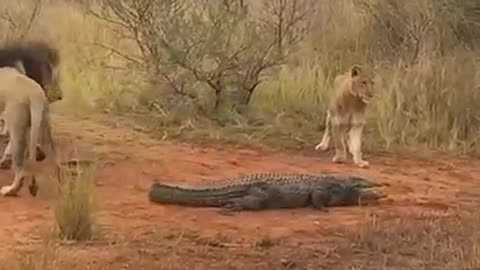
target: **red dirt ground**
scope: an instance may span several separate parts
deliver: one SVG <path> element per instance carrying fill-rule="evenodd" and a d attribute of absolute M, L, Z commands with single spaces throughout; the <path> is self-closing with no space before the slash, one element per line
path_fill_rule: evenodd
<path fill-rule="evenodd" d="M 288 266 L 288 261 L 282 259 L 296 254 L 311 263 L 305 264 L 318 269 L 329 269 L 327 242 L 321 242 L 326 233 L 340 228 L 353 231 L 357 230 L 356 224 L 368 215 L 386 216 L 399 215 L 407 217 L 417 212 L 441 213 L 452 206 L 478 203 L 480 171 L 478 161 L 444 159 L 433 161 L 373 154 L 367 157 L 372 166 L 368 169 L 357 169 L 350 163 L 339 165 L 330 163 L 331 153 L 263 153 L 257 150 L 218 147 L 214 148 L 199 147 L 183 143 L 161 142 L 127 128 L 118 127 L 114 128 L 89 120 L 72 120 L 66 117 L 55 117 L 55 129 L 61 142 L 59 148 L 72 149 L 73 145 L 79 148 L 81 157 L 98 156 L 101 166 L 97 169 L 96 186 L 99 208 L 100 237 L 88 245 L 64 250 L 64 263 L 73 269 L 139 269 L 137 265 L 154 266 L 158 269 L 270 269 L 269 263 L 277 263 Z M 389 185 L 386 189 L 389 198 L 377 206 L 335 208 L 326 213 L 309 209 L 277 210 L 252 213 L 244 212 L 229 216 L 219 215 L 217 209 L 203 208 L 191 208 L 150 204 L 147 199 L 147 191 L 155 179 L 198 182 L 204 180 L 235 176 L 243 173 L 264 172 L 268 171 L 287 172 L 358 172 Z M 52 222 L 51 202 L 44 196 L 33 198 L 24 189 L 17 198 L 0 198 L 0 250 L 24 249 L 32 243 L 38 242 L 40 229 Z M 271 240 L 283 243 L 273 251 L 256 250 L 247 244 L 254 242 L 267 242 Z M 0 185 L 8 184 L 12 176 L 12 172 L 4 171 L 0 173 Z M 321 261 L 313 255 L 308 258 L 301 254 L 318 254 L 323 254 Z M 211 250 L 220 245 L 229 249 Z M 317 243 L 323 243 L 325 248 L 320 248 Z M 208 241 L 206 245 L 198 244 L 202 241 Z M 244 266 L 234 262 L 242 261 Z M 306 266 L 297 269 L 311 269 Z M 181 247 L 179 252 L 175 247 Z"/>

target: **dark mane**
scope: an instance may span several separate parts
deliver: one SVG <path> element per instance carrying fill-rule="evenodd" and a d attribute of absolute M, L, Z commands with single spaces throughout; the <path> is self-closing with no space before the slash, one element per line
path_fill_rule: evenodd
<path fill-rule="evenodd" d="M 52 67 L 58 66 L 60 60 L 58 50 L 45 42 L 37 41 L 23 42 L 19 41 L 0 47 L 0 67 L 15 67 L 16 61 L 21 61 L 26 71 L 26 75 L 41 85 L 44 90 L 50 81 L 52 71 Z"/>

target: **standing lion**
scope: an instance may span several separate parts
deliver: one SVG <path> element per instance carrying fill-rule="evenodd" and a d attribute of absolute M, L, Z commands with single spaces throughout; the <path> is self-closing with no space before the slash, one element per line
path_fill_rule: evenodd
<path fill-rule="evenodd" d="M 40 85 L 50 103 L 62 100 L 63 93 L 60 87 L 60 74 L 59 70 L 60 58 L 59 50 L 47 43 L 40 41 L 17 41 L 0 47 L 0 68 L 5 67 L 12 67 L 18 69 L 21 65 L 21 72 Z M 0 169 L 8 169 L 11 165 L 11 159 L 7 157 L 0 162 Z M 3 112 L 0 116 L 0 122 L 3 122 L 3 129 L 0 135 L 7 135 L 8 129 L 3 117 Z M 37 160 L 42 160 L 46 157 L 40 146 L 37 149 Z"/>
<path fill-rule="evenodd" d="M 21 189 L 25 177 L 31 177 L 31 182 L 29 187 L 31 195 L 35 195 L 38 189 L 35 178 L 36 166 L 36 147 L 42 142 L 43 147 L 46 143 L 48 146 L 50 160 L 55 160 L 56 153 L 51 132 L 48 109 L 49 103 L 44 91 L 40 85 L 17 69 L 9 67 L 0 68 L 0 109 L 3 113 L 9 136 L 9 141 L 2 158 L 2 162 L 10 158 L 12 159 L 12 167 L 15 174 L 13 181 L 11 185 L 4 186 L 0 189 L 0 193 L 5 196 L 10 195 L 14 195 Z M 15 65 L 21 67 L 21 63 Z"/>
<path fill-rule="evenodd" d="M 334 87 L 335 93 L 331 100 L 327 111 L 324 135 L 320 143 L 316 145 L 315 150 L 325 151 L 329 148 L 330 137 L 332 135 L 335 149 L 335 155 L 332 162 L 338 163 L 342 163 L 346 161 L 347 157 L 347 146 L 353 157 L 353 161 L 358 167 L 365 168 L 369 166 L 369 162 L 363 159 L 361 147 L 364 126 L 366 122 L 365 113 L 367 107 L 374 96 L 374 90 L 373 73 L 366 68 L 358 65 L 354 65 L 345 73 L 337 76 L 334 81 Z"/>

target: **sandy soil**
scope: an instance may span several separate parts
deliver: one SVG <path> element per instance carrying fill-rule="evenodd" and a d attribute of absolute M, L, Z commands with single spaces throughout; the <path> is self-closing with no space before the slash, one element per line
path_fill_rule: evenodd
<path fill-rule="evenodd" d="M 331 153 L 297 153 L 263 152 L 259 150 L 222 147 L 207 148 L 181 143 L 157 141 L 146 135 L 124 127 L 113 127 L 90 120 L 72 120 L 67 117 L 55 117 L 56 132 L 63 150 L 77 150 L 80 157 L 97 157 L 100 165 L 96 177 L 96 188 L 99 205 L 98 221 L 100 225 L 96 239 L 84 244 L 73 244 L 62 248 L 59 263 L 68 269 L 149 269 L 269 269 L 350 269 L 346 260 L 333 256 L 337 241 L 333 232 L 339 231 L 346 232 L 358 230 L 358 223 L 370 215 L 385 217 L 401 216 L 408 217 L 420 212 L 436 213 L 440 215 L 455 205 L 474 205 L 478 202 L 480 171 L 477 160 L 456 160 L 444 158 L 435 161 L 370 153 L 367 157 L 371 164 L 369 169 L 357 169 L 350 163 L 339 165 L 330 163 Z M 335 208 L 325 213 L 309 209 L 282 210 L 238 213 L 233 216 L 220 215 L 217 209 L 180 207 L 151 204 L 147 199 L 147 190 L 156 179 L 197 182 L 248 173 L 267 172 L 354 172 L 361 173 L 387 185 L 388 199 L 377 206 Z M 27 250 L 39 242 L 41 229 L 52 223 L 52 203 L 44 193 L 33 199 L 24 189 L 17 198 L 0 198 L 0 249 L 5 252 L 23 249 Z M 0 185 L 8 184 L 12 176 L 10 171 L 0 171 Z"/>

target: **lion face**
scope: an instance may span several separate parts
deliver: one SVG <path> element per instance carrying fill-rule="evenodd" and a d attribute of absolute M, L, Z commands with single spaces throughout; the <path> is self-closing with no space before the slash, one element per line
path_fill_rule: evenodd
<path fill-rule="evenodd" d="M 350 91 L 352 95 L 360 99 L 363 103 L 367 104 L 371 102 L 375 95 L 374 86 L 373 75 L 364 68 L 356 65 L 351 68 L 350 77 L 351 75 L 351 87 Z"/>
<path fill-rule="evenodd" d="M 58 66 L 52 65 L 49 63 L 47 63 L 45 68 L 42 72 L 42 79 L 44 83 L 46 96 L 50 103 L 57 101 L 62 100 L 63 96 L 63 92 L 61 91 L 60 84 L 60 77 L 59 70 Z"/>

